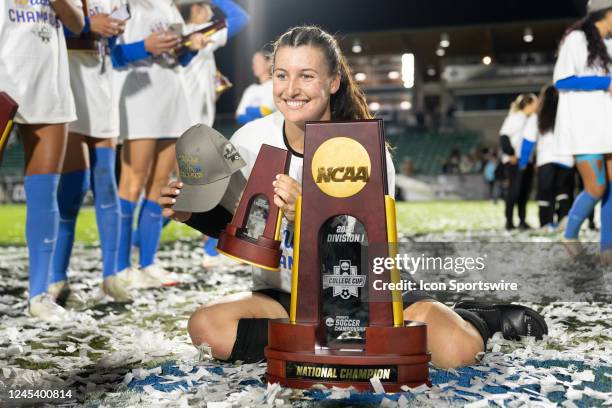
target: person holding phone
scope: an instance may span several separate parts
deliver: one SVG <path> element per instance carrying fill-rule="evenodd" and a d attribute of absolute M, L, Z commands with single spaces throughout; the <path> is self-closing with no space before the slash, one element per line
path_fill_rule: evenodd
<path fill-rule="evenodd" d="M 83 304 L 82 297 L 69 286 L 67 272 L 74 239 L 77 217 L 85 195 L 91 185 L 94 194 L 96 215 L 102 254 L 102 291 L 117 300 L 124 301 L 131 297 L 126 289 L 129 285 L 116 276 L 117 251 L 119 234 L 119 204 L 116 183 L 114 177 L 116 139 L 119 133 L 119 116 L 117 106 L 114 102 L 110 52 L 116 41 L 116 36 L 122 33 L 129 15 L 126 3 L 118 4 L 113 0 L 87 0 L 87 11 L 85 28 L 79 37 L 69 33 L 67 39 L 71 86 L 76 104 L 77 120 L 69 125 L 68 145 L 59 184 L 58 201 L 60 216 L 59 233 L 54 256 L 49 291 L 63 306 L 77 308 Z M 113 8 L 118 9 L 119 13 L 113 13 Z M 112 18 L 113 14 L 121 18 Z"/>
<path fill-rule="evenodd" d="M 165 0 L 132 0 L 130 4 L 132 17 L 111 52 L 112 63 L 122 77 L 121 85 L 119 89 L 120 131 L 123 142 L 119 191 L 121 220 L 117 262 L 118 275 L 132 282 L 140 282 L 140 286 L 155 286 L 176 284 L 177 277 L 159 267 L 154 261 L 159 243 L 162 225 L 162 209 L 157 203 L 161 186 L 165 185 L 175 165 L 175 154 L 174 145 L 177 138 L 196 121 L 191 116 L 189 102 L 181 66 L 186 66 L 205 43 L 203 36 L 197 33 L 189 36 L 190 47 L 182 46 L 182 29 L 184 21 L 173 3 Z M 134 211 L 144 189 L 144 196 L 138 220 L 140 261 L 140 268 L 132 268 L 130 261 Z"/>
<path fill-rule="evenodd" d="M 83 11 L 70 0 L 57 0 L 53 1 L 25 2 L 3 1 L 0 6 L 2 10 L 0 21 L 0 85 L 20 105 L 15 118 L 25 151 L 26 235 L 29 264 L 29 311 L 31 315 L 44 320 L 56 320 L 67 316 L 66 312 L 48 293 L 53 254 L 56 249 L 60 218 L 57 198 L 59 181 L 66 150 L 67 138 L 67 123 L 76 120 L 74 99 L 70 87 L 68 60 L 63 26 L 76 33 L 84 29 Z"/>
<path fill-rule="evenodd" d="M 277 40 L 273 54 L 273 91 L 277 112 L 249 123 L 238 130 L 230 140 L 247 164 L 241 171 L 247 179 L 263 143 L 286 149 L 291 153 L 291 162 L 288 174 L 282 174 L 269 181 L 275 187 L 274 203 L 282 210 L 281 243 L 282 258 L 293 256 L 293 228 L 296 215 L 296 201 L 302 192 L 301 178 L 305 123 L 309 121 L 354 120 L 371 118 L 365 96 L 354 80 L 349 66 L 335 38 L 318 27 L 302 26 L 290 29 Z M 267 337 L 269 319 L 288 317 L 291 286 L 291 262 L 280 261 L 280 273 L 253 268 L 253 291 L 229 296 L 215 301 L 196 310 L 188 321 L 188 330 L 194 345 L 209 344 L 214 357 L 222 360 L 252 362 L 263 360 Z M 454 310 L 438 302 L 422 290 L 405 293 L 404 304 L 404 320 L 425 321 L 428 325 L 428 347 L 435 365 L 445 368 L 473 364 L 477 354 L 485 350 L 486 341 L 498 330 L 511 339 L 526 334 L 540 338 L 547 333 L 546 323 L 534 310 L 518 305 L 485 305 L 474 303 L 458 303 Z M 229 211 L 220 205 L 207 213 L 175 212 L 172 207 L 183 186 L 180 182 L 173 182 L 163 189 L 159 203 L 164 207 L 164 215 L 209 234 L 219 233 L 231 218 Z M 395 192 L 395 173 L 390 153 L 386 152 L 388 191 Z"/>

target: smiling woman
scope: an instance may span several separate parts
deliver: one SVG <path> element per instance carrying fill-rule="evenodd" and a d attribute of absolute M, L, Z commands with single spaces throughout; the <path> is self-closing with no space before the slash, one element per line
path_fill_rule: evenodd
<path fill-rule="evenodd" d="M 241 171 L 248 179 L 261 146 L 265 144 L 289 150 L 292 154 L 288 173 L 279 175 L 272 182 L 275 191 L 274 202 L 283 211 L 280 273 L 253 268 L 253 291 L 223 298 L 198 309 L 189 319 L 188 330 L 194 345 L 207 344 L 211 347 L 213 356 L 223 360 L 253 362 L 264 359 L 264 349 L 267 344 L 268 319 L 288 318 L 290 298 L 294 224 L 297 197 L 301 196 L 305 122 L 310 121 L 355 120 L 371 118 L 363 92 L 353 81 L 350 69 L 333 36 L 317 27 L 305 26 L 290 29 L 276 41 L 273 57 L 273 93 L 278 112 L 249 123 L 235 133 L 231 141 L 247 164 Z M 425 321 L 428 325 L 428 345 L 434 364 L 443 367 L 455 367 L 473 363 L 477 353 L 483 351 L 487 339 L 501 327 L 500 320 L 508 318 L 499 310 L 492 306 L 491 326 L 475 313 L 468 310 L 453 310 L 438 302 L 422 291 L 411 291 L 404 300 L 404 320 Z M 210 234 L 214 224 L 219 225 L 218 213 L 226 213 L 228 223 L 233 209 L 214 209 L 207 213 L 174 212 L 171 207 L 183 184 L 174 182 L 162 190 L 159 204 L 164 207 L 164 215 Z M 513 311 L 512 330 L 526 335 L 526 314 L 534 311 L 517 306 Z M 395 172 L 391 157 L 387 151 L 386 156 L 388 191 L 395 191 Z M 354 229 L 354 223 L 347 217 L 340 217 L 341 228 Z M 536 338 L 546 332 L 545 324 L 536 328 Z M 346 149 L 337 147 L 333 149 L 347 153 Z M 339 173 L 328 177 L 340 177 Z"/>

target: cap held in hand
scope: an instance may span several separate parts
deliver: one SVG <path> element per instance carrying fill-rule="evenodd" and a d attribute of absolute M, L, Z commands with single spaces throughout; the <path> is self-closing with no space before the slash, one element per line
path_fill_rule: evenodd
<path fill-rule="evenodd" d="M 228 211 L 233 212 L 235 204 L 246 181 L 240 171 L 246 164 L 234 146 L 225 137 L 215 130 L 203 124 L 193 126 L 180 136 L 176 145 L 176 154 L 179 170 L 179 176 L 184 185 L 173 207 L 174 211 L 208 212 L 221 203 Z"/>

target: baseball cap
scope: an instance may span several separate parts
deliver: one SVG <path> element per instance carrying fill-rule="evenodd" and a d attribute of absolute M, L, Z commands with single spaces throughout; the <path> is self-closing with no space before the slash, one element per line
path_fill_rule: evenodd
<path fill-rule="evenodd" d="M 590 0 L 588 3 L 587 10 L 588 8 L 588 13 L 591 13 L 610 8 L 612 8 L 612 0 Z"/>
<path fill-rule="evenodd" d="M 243 189 L 246 184 L 246 180 L 240 171 L 246 164 L 232 143 L 217 131 L 206 125 L 198 124 L 190 128 L 180 136 L 176 144 L 176 154 L 179 170 L 179 176 L 184 185 L 172 208 L 177 211 L 200 212 L 208 212 L 221 203 L 228 211 L 233 213 L 237 202 Z"/>

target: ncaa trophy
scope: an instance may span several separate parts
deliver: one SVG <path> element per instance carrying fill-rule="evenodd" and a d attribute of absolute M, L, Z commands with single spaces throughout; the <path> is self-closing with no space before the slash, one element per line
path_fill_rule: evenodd
<path fill-rule="evenodd" d="M 380 301 L 373 291 L 371 282 L 378 280 L 389 283 L 400 282 L 399 270 L 393 269 L 374 275 L 371 266 L 375 257 L 394 257 L 397 238 L 394 201 L 387 190 L 386 153 L 381 119 L 349 122 L 314 122 L 306 123 L 302 194 L 296 205 L 290 318 L 269 321 L 268 344 L 265 350 L 267 361 L 266 381 L 294 388 L 308 388 L 316 384 L 345 387 L 352 386 L 359 390 L 372 390 L 370 378 L 377 377 L 387 391 L 398 392 L 403 384 L 412 387 L 429 383 L 426 325 L 421 322 L 404 322 L 401 292 L 394 291 Z"/>
<path fill-rule="evenodd" d="M 220 234 L 217 249 L 221 253 L 227 256 L 267 270 L 278 271 L 281 254 L 279 237 L 282 218 L 282 211 L 273 203 L 274 191 L 272 182 L 277 174 L 287 174 L 290 162 L 290 153 L 286 150 L 263 144 L 260 150 L 246 186 L 232 220 Z"/>

